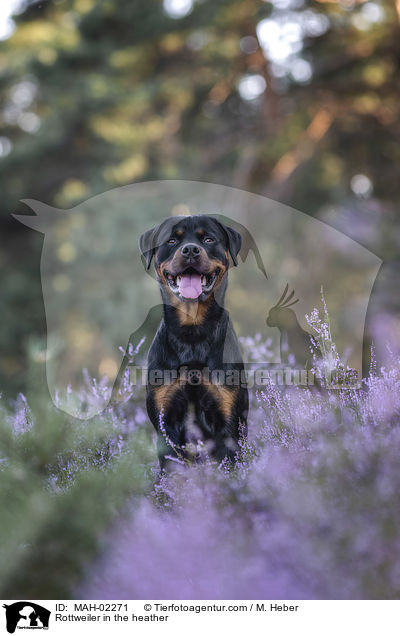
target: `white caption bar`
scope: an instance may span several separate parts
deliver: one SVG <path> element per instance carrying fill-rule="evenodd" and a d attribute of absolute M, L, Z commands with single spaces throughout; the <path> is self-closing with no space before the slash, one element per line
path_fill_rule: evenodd
<path fill-rule="evenodd" d="M 296 634 L 334 636 L 340 633 L 361 633 L 366 636 L 382 633 L 386 636 L 397 635 L 399 631 L 400 601 L 281 601 L 277 600 L 231 601 L 162 601 L 158 600 L 138 601 L 92 601 L 80 600 L 56 601 L 6 600 L 1 602 L 1 633 L 12 633 L 18 636 L 28 635 L 35 631 L 37 636 L 42 632 L 49 634 L 81 634 L 128 634 L 136 633 L 145 634 L 186 635 L 189 628 L 215 634 L 218 629 L 258 630 L 254 633 L 283 636 Z"/>

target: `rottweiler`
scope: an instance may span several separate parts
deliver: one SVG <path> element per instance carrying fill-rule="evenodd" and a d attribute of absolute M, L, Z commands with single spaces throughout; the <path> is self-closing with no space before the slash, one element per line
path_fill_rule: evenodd
<path fill-rule="evenodd" d="M 242 241 L 240 233 L 211 216 L 202 215 L 168 218 L 142 235 L 138 241 L 145 269 L 149 270 L 153 260 L 163 303 L 163 315 L 148 353 L 147 406 L 148 415 L 158 434 L 158 452 L 161 468 L 164 469 L 170 460 L 199 460 L 199 443 L 209 456 L 220 462 L 225 458 L 230 465 L 239 449 L 239 439 L 247 434 L 247 418 L 249 401 L 247 388 L 240 381 L 243 365 L 238 341 L 228 314 L 223 305 L 228 281 L 228 268 L 236 264 Z"/>

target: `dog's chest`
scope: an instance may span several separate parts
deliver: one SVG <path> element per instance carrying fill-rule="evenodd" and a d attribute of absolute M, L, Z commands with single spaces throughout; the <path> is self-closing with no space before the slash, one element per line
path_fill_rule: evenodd
<path fill-rule="evenodd" d="M 194 343 L 183 343 L 178 340 L 174 344 L 174 349 L 180 365 L 204 365 L 212 366 L 215 359 L 215 349 L 209 341 L 204 340 Z"/>

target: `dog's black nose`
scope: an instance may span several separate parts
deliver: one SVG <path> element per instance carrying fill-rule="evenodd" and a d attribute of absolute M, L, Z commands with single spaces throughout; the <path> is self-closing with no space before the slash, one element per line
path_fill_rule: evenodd
<path fill-rule="evenodd" d="M 197 259 L 200 255 L 201 251 L 199 246 L 195 244 L 191 243 L 188 243 L 181 247 L 181 255 L 188 259 L 194 258 L 192 259 Z"/>

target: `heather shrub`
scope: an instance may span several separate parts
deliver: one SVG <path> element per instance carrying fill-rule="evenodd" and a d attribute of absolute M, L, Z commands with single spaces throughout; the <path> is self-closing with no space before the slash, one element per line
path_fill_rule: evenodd
<path fill-rule="evenodd" d="M 27 398 L 21 395 L 11 407 L 2 406 L 0 425 L 1 452 L 2 562 L 0 582 L 3 598 L 153 598 L 192 599 L 309 598 L 332 599 L 397 598 L 400 592 L 400 511 L 397 501 L 400 487 L 399 456 L 400 361 L 392 357 L 389 365 L 379 370 L 374 369 L 361 387 L 313 390 L 303 387 L 280 387 L 271 383 L 252 393 L 253 416 L 249 424 L 249 433 L 234 469 L 208 461 L 190 466 L 177 464 L 169 475 L 159 475 L 153 432 L 146 417 L 142 392 L 133 392 L 134 397 L 89 421 L 76 421 L 49 405 L 48 399 L 34 392 Z M 255 337 L 247 346 L 261 346 Z M 91 387 L 93 398 L 100 387 Z"/>

